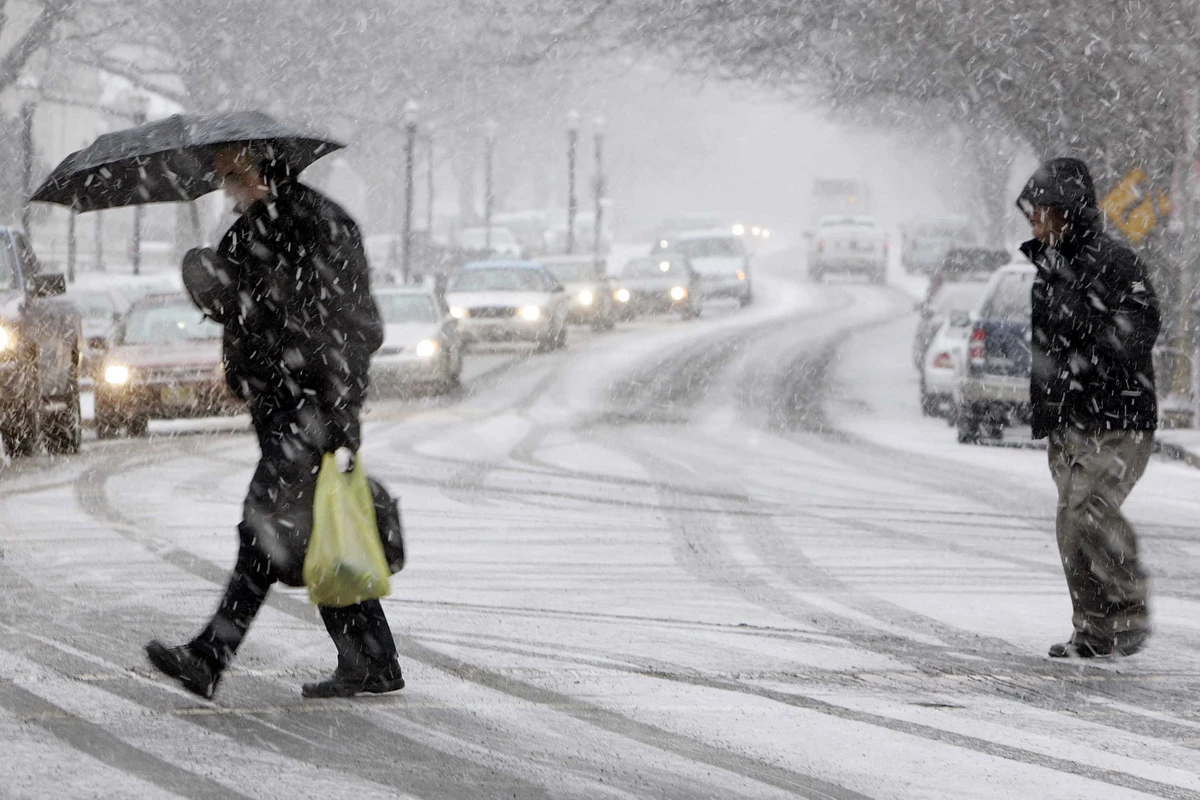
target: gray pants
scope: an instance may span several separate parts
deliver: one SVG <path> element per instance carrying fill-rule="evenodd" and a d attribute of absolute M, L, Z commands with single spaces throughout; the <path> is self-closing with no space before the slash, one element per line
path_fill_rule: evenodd
<path fill-rule="evenodd" d="M 1083 432 L 1068 430 L 1052 432 L 1049 442 L 1049 465 L 1058 489 L 1057 540 L 1073 605 L 1074 641 L 1117 643 L 1143 638 L 1149 632 L 1148 581 L 1138 559 L 1136 533 L 1119 509 L 1143 474 L 1153 450 L 1153 431 L 1129 431 Z"/>

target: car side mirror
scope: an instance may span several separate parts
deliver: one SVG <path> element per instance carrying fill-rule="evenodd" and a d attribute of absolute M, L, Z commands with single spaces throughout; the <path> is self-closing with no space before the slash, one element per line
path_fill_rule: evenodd
<path fill-rule="evenodd" d="M 42 298 L 62 295 L 66 293 L 66 279 L 62 273 L 44 273 L 30 276 L 29 282 L 31 295 L 36 298 Z"/>
<path fill-rule="evenodd" d="M 971 318 L 968 312 L 960 310 L 951 311 L 949 318 L 949 326 L 956 328 L 967 328 L 971 323 Z"/>

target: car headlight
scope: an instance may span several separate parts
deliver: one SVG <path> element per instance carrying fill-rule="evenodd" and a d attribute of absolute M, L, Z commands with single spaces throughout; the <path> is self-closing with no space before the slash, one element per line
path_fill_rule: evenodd
<path fill-rule="evenodd" d="M 761 238 L 766 239 L 770 238 L 770 233 L 769 229 L 764 228 L 761 234 Z"/>
<path fill-rule="evenodd" d="M 457 319 L 463 319 L 469 317 L 468 312 L 465 308 L 459 307 L 451 307 L 450 312 L 451 316 Z"/>
<path fill-rule="evenodd" d="M 130 376 L 130 372 L 127 366 L 120 365 L 110 365 L 105 368 L 104 375 L 105 382 L 117 386 L 124 385 L 128 383 Z"/>
<path fill-rule="evenodd" d="M 593 292 L 585 290 L 578 295 L 578 299 L 581 304 L 587 306 L 592 305 L 595 299 Z"/>
<path fill-rule="evenodd" d="M 676 301 L 681 301 L 688 297 L 688 292 L 686 288 L 681 286 L 675 286 L 670 291 L 670 297 Z"/>
<path fill-rule="evenodd" d="M 12 342 L 12 336 L 6 328 L 0 326 L 0 351 L 7 350 Z"/>
<path fill-rule="evenodd" d="M 432 358 L 440 349 L 440 342 L 436 340 L 427 339 L 419 342 L 415 348 L 416 355 L 420 358 Z"/>
<path fill-rule="evenodd" d="M 759 226 L 754 226 L 751 231 L 753 236 L 757 237 L 761 236 L 762 230 Z"/>
<path fill-rule="evenodd" d="M 539 306 L 531 305 L 520 308 L 520 316 L 527 321 L 536 321 L 540 319 L 542 314 L 542 310 Z"/>
<path fill-rule="evenodd" d="M 738 223 L 732 226 L 732 233 L 736 236 L 740 236 L 744 235 L 746 229 L 743 224 Z"/>
<path fill-rule="evenodd" d="M 627 303 L 631 298 L 630 292 L 626 289 L 623 288 L 618 290 L 614 293 L 614 297 L 618 302 Z"/>

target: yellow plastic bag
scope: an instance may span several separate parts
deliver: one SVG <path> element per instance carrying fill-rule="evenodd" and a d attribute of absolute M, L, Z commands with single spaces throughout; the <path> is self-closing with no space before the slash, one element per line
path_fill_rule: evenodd
<path fill-rule="evenodd" d="M 313 603 L 320 606 L 342 607 L 388 595 L 390 571 L 382 548 L 370 486 L 361 458 L 356 457 L 354 469 L 346 475 L 338 471 L 333 454 L 324 454 L 315 490 L 313 527 L 303 567 L 303 577 Z"/>

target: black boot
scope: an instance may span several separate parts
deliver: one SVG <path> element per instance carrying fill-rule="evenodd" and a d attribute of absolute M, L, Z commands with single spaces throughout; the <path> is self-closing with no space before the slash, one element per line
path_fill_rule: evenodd
<path fill-rule="evenodd" d="M 221 671 L 197 654 L 188 646 L 168 647 L 156 640 L 152 640 L 145 648 L 151 664 L 161 672 L 169 677 L 177 680 L 189 691 L 205 699 L 211 699 L 221 678 Z"/>
<path fill-rule="evenodd" d="M 1049 649 L 1049 657 L 1054 658 L 1071 659 L 1075 658 L 1084 659 L 1112 657 L 1113 653 L 1113 643 L 1082 639 L 1074 636 L 1067 642 L 1054 644 Z"/>
<path fill-rule="evenodd" d="M 307 683 L 302 686 L 302 696 L 306 698 L 323 698 L 350 697 L 364 692 L 378 694 L 394 691 L 404 688 L 405 684 L 399 662 L 393 662 L 383 669 L 373 672 L 344 670 L 340 667 L 328 678 L 322 682 Z"/>

